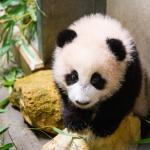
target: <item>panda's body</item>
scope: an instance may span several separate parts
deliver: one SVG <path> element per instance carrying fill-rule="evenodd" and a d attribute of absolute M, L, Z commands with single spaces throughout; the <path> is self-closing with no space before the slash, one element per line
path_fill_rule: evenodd
<path fill-rule="evenodd" d="M 140 98 L 143 93 L 142 90 L 142 79 L 143 81 L 141 63 L 133 40 L 129 33 L 115 20 L 109 17 L 98 14 L 94 15 L 86 16 L 76 21 L 67 29 L 61 32 L 58 36 L 57 43 L 54 55 L 53 71 L 54 75 L 54 79 L 58 87 L 62 97 L 63 107 L 63 115 L 65 126 L 72 131 L 78 132 L 87 129 L 91 131 L 94 135 L 102 137 L 112 134 L 118 127 L 123 118 L 132 111 L 140 116 L 147 115 L 148 107 L 146 100 Z"/>

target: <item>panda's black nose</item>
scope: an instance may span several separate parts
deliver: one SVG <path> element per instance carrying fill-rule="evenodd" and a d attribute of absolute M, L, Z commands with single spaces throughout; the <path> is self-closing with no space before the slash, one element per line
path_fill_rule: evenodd
<path fill-rule="evenodd" d="M 77 104 L 82 105 L 87 105 L 91 102 L 89 101 L 84 102 L 76 101 L 76 102 Z"/>

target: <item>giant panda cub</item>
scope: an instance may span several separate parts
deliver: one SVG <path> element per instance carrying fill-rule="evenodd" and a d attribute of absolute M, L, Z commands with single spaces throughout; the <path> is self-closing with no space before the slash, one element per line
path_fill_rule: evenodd
<path fill-rule="evenodd" d="M 102 137 L 113 134 L 125 116 L 129 114 L 131 111 L 140 116 L 146 116 L 148 111 L 148 106 L 146 100 L 142 99 L 143 91 L 143 81 L 141 64 L 137 50 L 133 39 L 127 30 L 123 28 L 119 22 L 107 16 L 104 16 L 100 14 L 91 14 L 91 15 L 83 17 L 73 23 L 66 29 L 60 32 L 57 38 L 56 47 L 54 52 L 53 71 L 54 79 L 62 97 L 63 113 L 64 125 L 71 131 L 76 132 L 83 131 L 87 129 L 91 131 L 95 136 Z"/>

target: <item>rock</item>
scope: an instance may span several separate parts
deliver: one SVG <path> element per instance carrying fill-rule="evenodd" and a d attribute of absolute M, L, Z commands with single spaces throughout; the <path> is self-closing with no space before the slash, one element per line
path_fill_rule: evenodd
<path fill-rule="evenodd" d="M 63 131 L 67 134 L 70 134 L 76 137 L 80 137 L 78 138 L 74 138 L 74 139 L 70 136 L 68 136 L 64 134 L 59 134 L 53 139 L 49 142 L 43 146 L 42 150 L 86 150 L 135 150 L 137 146 L 137 142 L 140 138 L 140 119 L 132 114 L 130 114 L 122 121 L 118 129 L 112 135 L 102 138 L 94 138 L 90 132 L 90 134 L 82 133 L 70 133 L 66 130 Z M 81 136 L 85 138 L 80 138 Z"/>
<path fill-rule="evenodd" d="M 15 82 L 14 89 L 11 96 L 10 100 L 13 105 L 19 108 L 25 119 L 30 125 L 37 128 L 41 128 L 43 130 L 47 132 L 51 132 L 53 133 L 52 127 L 56 127 L 62 129 L 63 127 L 62 119 L 61 114 L 60 97 L 54 83 L 52 79 L 52 74 L 51 70 L 46 70 L 42 71 L 39 71 L 32 74 L 23 78 L 19 79 Z"/>

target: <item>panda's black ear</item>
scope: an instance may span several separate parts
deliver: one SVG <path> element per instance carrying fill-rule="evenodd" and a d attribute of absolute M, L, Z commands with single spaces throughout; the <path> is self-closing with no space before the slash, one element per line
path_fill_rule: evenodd
<path fill-rule="evenodd" d="M 58 34 L 57 39 L 57 46 L 61 47 L 61 48 L 67 43 L 73 42 L 72 41 L 76 36 L 77 38 L 77 34 L 74 30 L 70 29 L 66 29 L 64 30 Z"/>
<path fill-rule="evenodd" d="M 115 56 L 116 56 L 117 60 L 121 61 L 125 59 L 126 55 L 126 51 L 125 47 L 122 42 L 122 41 L 118 39 L 112 39 L 114 38 L 109 39 L 109 37 L 106 41 L 107 44 L 109 48 Z"/>

